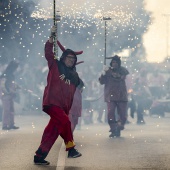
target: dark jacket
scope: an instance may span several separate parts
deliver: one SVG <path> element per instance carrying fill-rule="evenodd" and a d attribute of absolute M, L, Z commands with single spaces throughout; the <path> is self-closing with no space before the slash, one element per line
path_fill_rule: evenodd
<path fill-rule="evenodd" d="M 130 74 L 129 73 L 127 69 L 122 66 L 115 70 L 110 68 L 109 69 L 105 75 L 101 75 L 99 79 L 100 84 L 104 85 L 104 90 L 105 102 L 114 102 L 112 101 L 121 102 L 126 102 L 128 101 L 128 97 L 127 92 L 125 80 L 126 75 Z"/>

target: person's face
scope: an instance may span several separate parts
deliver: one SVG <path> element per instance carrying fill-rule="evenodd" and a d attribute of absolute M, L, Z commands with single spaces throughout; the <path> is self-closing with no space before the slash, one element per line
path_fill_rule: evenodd
<path fill-rule="evenodd" d="M 113 68 L 118 68 L 118 64 L 114 59 L 111 64 Z"/>
<path fill-rule="evenodd" d="M 67 67 L 72 67 L 74 64 L 76 60 L 76 57 L 74 55 L 70 54 L 68 54 L 65 59 L 64 62 Z"/>

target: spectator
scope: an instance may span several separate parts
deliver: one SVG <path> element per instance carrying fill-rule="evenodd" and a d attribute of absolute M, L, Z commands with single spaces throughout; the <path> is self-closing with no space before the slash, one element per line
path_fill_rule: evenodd
<path fill-rule="evenodd" d="M 0 77 L 0 95 L 2 102 L 3 113 L 2 114 L 2 130 L 19 129 L 19 127 L 15 126 L 14 119 L 14 112 L 15 114 L 14 105 L 14 100 L 16 96 L 17 92 L 17 91 L 19 88 L 15 81 L 15 76 L 14 74 L 16 70 L 18 67 L 18 63 L 14 61 L 11 61 L 5 70 Z"/>
<path fill-rule="evenodd" d="M 145 110 L 149 110 L 152 103 L 152 98 L 151 98 L 152 96 L 148 86 L 148 84 L 147 71 L 145 69 L 141 69 L 143 70 L 140 70 L 139 75 L 140 76 L 136 77 L 133 89 L 134 91 L 134 98 L 137 104 L 136 113 L 137 111 L 137 124 L 141 125 L 144 124 L 145 124 L 144 117 L 144 112 Z"/>
<path fill-rule="evenodd" d="M 164 91 L 165 81 L 164 77 L 160 74 L 158 70 L 154 70 L 154 71 L 149 78 L 149 88 L 152 95 L 154 97 L 158 99 L 160 99 L 163 95 L 164 97 Z"/>

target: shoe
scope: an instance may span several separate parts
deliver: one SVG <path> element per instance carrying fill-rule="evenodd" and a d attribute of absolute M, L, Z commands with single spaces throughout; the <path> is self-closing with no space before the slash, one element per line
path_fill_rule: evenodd
<path fill-rule="evenodd" d="M 102 123 L 104 122 L 100 119 L 98 119 L 96 120 L 100 123 Z"/>
<path fill-rule="evenodd" d="M 121 133 L 120 134 L 121 130 L 117 128 L 116 130 L 109 135 L 110 138 L 119 137 L 120 137 Z"/>
<path fill-rule="evenodd" d="M 126 124 L 130 124 L 131 123 L 128 119 L 126 122 Z"/>
<path fill-rule="evenodd" d="M 81 128 L 82 127 L 78 126 L 77 125 L 76 130 L 81 130 Z"/>
<path fill-rule="evenodd" d="M 115 133 L 116 137 L 120 137 L 121 134 L 120 133 L 121 130 L 119 129 L 117 129 Z"/>
<path fill-rule="evenodd" d="M 145 123 L 145 121 L 141 120 L 143 121 L 137 121 L 137 124 L 140 125 L 144 125 Z"/>
<path fill-rule="evenodd" d="M 68 152 L 68 158 L 76 158 L 81 156 L 83 155 L 79 152 L 77 152 L 79 151 L 74 148 L 71 148 Z"/>
<path fill-rule="evenodd" d="M 112 132 L 109 136 L 110 138 L 114 138 L 115 135 L 116 137 L 115 133 Z"/>
<path fill-rule="evenodd" d="M 19 127 L 15 126 L 11 126 L 10 129 L 19 129 Z"/>
<path fill-rule="evenodd" d="M 34 164 L 37 165 L 49 165 L 51 163 L 47 161 L 43 159 L 42 159 L 35 155 L 34 158 Z"/>
<path fill-rule="evenodd" d="M 2 130 L 10 130 L 12 128 L 8 127 L 2 127 Z"/>
<path fill-rule="evenodd" d="M 124 126 L 120 123 L 122 122 L 118 122 L 117 129 L 122 130 L 124 130 Z"/>

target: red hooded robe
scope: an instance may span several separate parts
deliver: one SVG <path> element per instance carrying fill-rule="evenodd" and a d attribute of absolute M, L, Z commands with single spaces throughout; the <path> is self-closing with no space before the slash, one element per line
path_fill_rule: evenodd
<path fill-rule="evenodd" d="M 49 70 L 47 80 L 47 85 L 45 88 L 43 98 L 43 111 L 47 112 L 46 111 L 46 108 L 50 107 L 50 105 L 54 105 L 57 106 L 62 109 L 68 114 L 72 104 L 73 98 L 76 88 L 77 84 L 71 81 L 69 84 L 68 80 L 70 79 L 66 79 L 67 77 L 63 79 L 60 76 L 64 74 L 59 70 L 59 67 L 65 70 L 66 70 L 65 73 L 68 72 L 68 69 L 62 62 L 55 59 L 54 58 L 53 47 L 53 43 L 50 43 L 48 40 L 45 45 L 45 56 L 48 63 Z M 77 73 L 72 69 L 71 71 L 74 72 L 74 78 L 75 76 L 77 83 L 79 79 L 79 78 Z"/>

